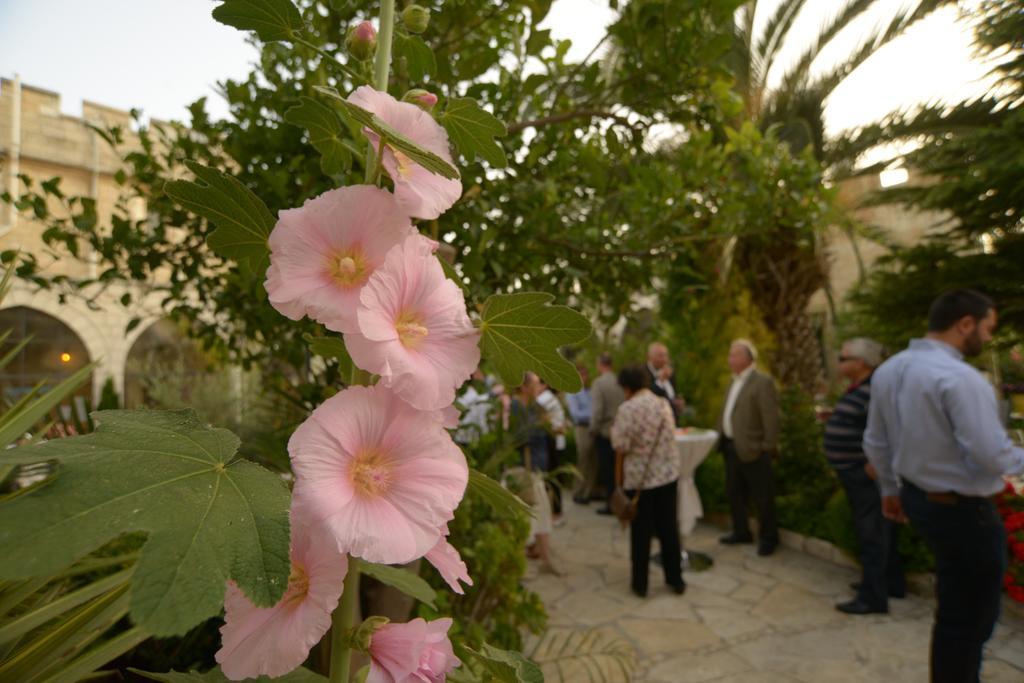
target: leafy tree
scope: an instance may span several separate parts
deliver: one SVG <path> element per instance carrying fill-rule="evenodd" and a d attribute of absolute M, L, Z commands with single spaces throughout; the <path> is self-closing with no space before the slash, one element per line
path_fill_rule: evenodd
<path fill-rule="evenodd" d="M 917 148 L 903 156 L 903 163 L 912 171 L 915 182 L 882 190 L 869 200 L 874 204 L 897 203 L 909 208 L 941 216 L 931 236 L 922 244 L 892 251 L 852 297 L 855 319 L 893 345 L 901 345 L 910 337 L 921 333 L 929 302 L 944 289 L 961 286 L 978 287 L 993 296 L 999 305 L 1001 325 L 1018 334 L 1024 333 L 1024 284 L 1019 273 L 1024 256 L 1024 121 L 1024 58 L 1020 57 L 1024 30 L 1024 3 L 1019 0 L 987 0 L 980 5 L 976 29 L 976 45 L 981 55 L 998 58 L 999 86 L 987 96 L 951 107 L 931 106 L 916 112 L 895 114 L 879 124 L 864 128 L 850 143 L 850 154 L 883 141 L 917 140 Z"/>

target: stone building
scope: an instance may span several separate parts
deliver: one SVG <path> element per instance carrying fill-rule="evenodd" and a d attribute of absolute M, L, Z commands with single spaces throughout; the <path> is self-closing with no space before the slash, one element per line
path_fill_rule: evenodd
<path fill-rule="evenodd" d="M 90 384 L 81 394 L 96 403 L 108 379 L 121 397 L 132 379 L 128 370 L 130 357 L 179 343 L 181 338 L 172 324 L 159 318 L 158 307 L 140 291 L 132 294 L 139 303 L 128 309 L 118 301 L 127 290 L 121 285 L 106 288 L 89 306 L 83 298 L 69 297 L 62 304 L 57 294 L 16 279 L 11 290 L 0 305 L 0 332 L 11 330 L 6 347 L 29 335 L 32 341 L 0 374 L 0 390 L 9 401 L 40 381 L 55 382 L 91 362 L 96 363 Z M 63 194 L 94 198 L 100 225 L 107 225 L 121 191 L 113 176 L 121 166 L 120 156 L 90 126 L 104 129 L 115 124 L 130 132 L 132 123 L 130 113 L 85 100 L 80 117 L 62 114 L 58 93 L 21 83 L 18 79 L 0 79 L 0 190 L 16 198 L 22 190 L 21 174 L 37 183 L 58 176 Z M 14 250 L 34 254 L 47 275 L 66 275 L 73 278 L 96 277 L 98 266 L 86 251 L 82 260 L 55 257 L 42 240 L 42 224 L 12 205 L 0 203 L 0 251 Z M 126 208 L 132 221 L 146 218 L 145 204 L 137 201 Z M 140 317 L 143 322 L 127 332 L 130 319 Z M 126 135 L 126 144 L 131 145 L 130 134 Z"/>

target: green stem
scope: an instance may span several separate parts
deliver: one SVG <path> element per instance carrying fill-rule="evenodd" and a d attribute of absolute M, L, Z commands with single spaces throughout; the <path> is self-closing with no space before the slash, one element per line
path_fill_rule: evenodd
<path fill-rule="evenodd" d="M 381 0 L 380 29 L 377 38 L 377 48 L 375 57 L 373 87 L 382 92 L 387 92 L 391 59 L 395 12 L 395 0 Z"/>
<path fill-rule="evenodd" d="M 348 640 L 349 633 L 356 620 L 358 605 L 360 571 L 358 558 L 349 556 L 348 571 L 344 580 L 343 591 L 339 605 L 332 614 L 331 643 L 330 683 L 349 683 L 350 679 L 351 657 L 352 652 Z"/>
<path fill-rule="evenodd" d="M 387 93 L 390 68 L 391 62 L 395 15 L 395 0 L 381 0 L 380 28 L 377 37 L 377 45 L 374 64 L 373 88 L 381 92 Z M 372 143 L 368 145 L 365 168 L 366 170 L 365 181 L 368 185 L 375 183 L 375 171 L 376 165 L 374 148 Z"/>

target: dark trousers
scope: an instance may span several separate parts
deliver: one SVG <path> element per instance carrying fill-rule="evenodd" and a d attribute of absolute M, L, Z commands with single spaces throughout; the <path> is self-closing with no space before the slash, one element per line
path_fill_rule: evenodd
<path fill-rule="evenodd" d="M 723 438 L 721 443 L 726 465 L 726 491 L 730 506 L 734 535 L 742 537 L 750 537 L 751 533 L 748 522 L 747 499 L 751 499 L 758 513 L 759 529 L 759 540 L 763 543 L 777 543 L 778 535 L 775 508 L 773 474 L 770 454 L 763 454 L 753 462 L 742 462 L 736 452 L 734 443 L 731 439 Z"/>
<path fill-rule="evenodd" d="M 897 548 L 897 530 L 895 524 L 882 515 L 881 496 L 876 482 L 869 477 L 861 463 L 849 467 L 835 470 L 851 507 L 862 567 L 861 587 L 857 598 L 877 609 L 888 609 L 888 595 L 901 595 L 905 593 L 905 582 L 901 560 Z"/>
<path fill-rule="evenodd" d="M 677 586 L 682 584 L 681 553 L 678 523 L 678 481 L 642 491 L 639 497 L 636 515 L 630 527 L 632 576 L 631 585 L 636 592 L 643 594 L 647 591 L 652 534 L 657 536 L 662 551 L 662 563 L 665 580 L 668 585 Z M 634 491 L 628 491 L 627 495 L 633 496 Z"/>
<path fill-rule="evenodd" d="M 598 479 L 600 487 L 606 492 L 606 496 L 610 498 L 611 494 L 615 487 L 615 453 L 610 439 L 598 435 L 594 437 L 594 446 L 597 457 L 598 465 Z"/>
<path fill-rule="evenodd" d="M 956 502 L 938 502 L 928 499 L 927 494 L 911 483 L 904 480 L 900 497 L 904 511 L 916 530 L 923 536 L 935 556 L 937 606 L 931 644 L 931 683 L 976 683 L 979 679 L 984 644 L 992 634 L 999 615 L 1003 577 L 1007 564 L 1007 543 L 1004 526 L 992 502 L 984 498 L 959 497 Z"/>

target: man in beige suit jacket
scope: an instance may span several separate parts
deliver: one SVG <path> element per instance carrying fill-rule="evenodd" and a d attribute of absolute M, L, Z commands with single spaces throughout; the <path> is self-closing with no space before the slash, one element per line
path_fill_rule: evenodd
<path fill-rule="evenodd" d="M 756 348 L 748 340 L 736 340 L 730 347 L 728 361 L 733 377 L 719 421 L 720 442 L 726 465 L 726 492 L 730 504 L 733 528 L 731 533 L 719 539 L 722 544 L 752 543 L 753 539 L 747 518 L 747 499 L 751 499 L 756 507 L 759 521 L 759 555 L 765 556 L 773 553 L 779 542 L 775 511 L 772 460 L 777 453 L 780 427 L 778 397 L 774 382 L 770 377 L 755 368 Z"/>

